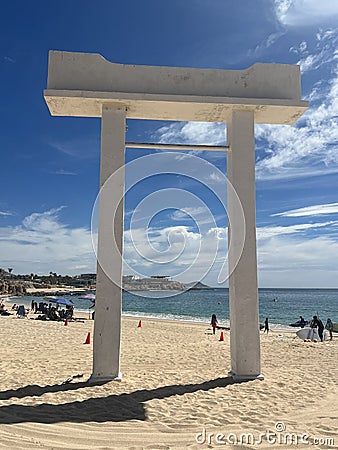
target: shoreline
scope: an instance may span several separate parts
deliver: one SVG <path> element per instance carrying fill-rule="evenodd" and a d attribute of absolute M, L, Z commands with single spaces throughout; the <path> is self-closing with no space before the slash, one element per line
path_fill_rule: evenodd
<path fill-rule="evenodd" d="M 146 313 L 134 314 L 126 312 L 122 312 L 122 318 L 133 320 L 152 321 L 161 323 L 184 324 L 190 325 L 210 327 L 210 321 L 206 320 L 197 318 L 190 318 L 160 317 L 153 315 L 146 315 Z M 280 324 L 276 324 L 270 323 L 270 328 L 269 333 L 287 333 L 291 334 L 292 333 L 297 334 L 295 333 L 302 328 L 293 328 L 286 325 Z M 94 322 L 91 316 L 93 309 L 89 310 L 84 310 L 74 309 L 74 315 L 77 319 L 81 319 Z M 219 326 L 218 331 L 229 331 L 230 321 L 225 321 L 218 325 Z M 28 317 L 30 319 L 35 319 L 34 316 L 38 316 L 38 314 L 29 312 Z M 259 334 L 264 334 L 262 329 Z M 8 303 L 8 305 L 14 304 L 15 302 L 11 303 Z M 13 310 L 9 309 L 10 313 Z M 333 333 L 337 334 L 338 337 L 338 333 Z"/>
<path fill-rule="evenodd" d="M 163 306 L 163 310 L 161 304 L 162 298 L 159 296 L 159 304 L 149 296 L 150 302 L 155 301 L 154 308 L 145 306 L 143 311 L 143 301 L 127 296 L 123 304 L 122 316 L 141 319 L 145 318 L 163 321 L 171 321 L 187 323 L 194 323 L 208 325 L 211 317 L 207 313 L 215 308 L 218 308 L 217 303 L 218 298 L 216 298 L 214 303 L 210 302 L 210 306 L 196 311 L 192 308 L 183 308 L 180 315 L 180 307 L 171 308 L 167 308 L 164 301 Z M 294 333 L 301 329 L 300 327 L 290 327 L 289 324 L 294 322 L 290 318 L 279 313 L 275 318 L 275 322 L 272 317 L 269 321 L 270 330 L 281 333 Z M 18 296 L 14 295 L 10 296 L 6 295 L 2 295 L 10 310 L 12 303 L 23 304 L 30 309 L 32 300 L 46 302 L 43 296 L 36 297 L 34 296 Z M 73 298 L 69 296 L 68 298 L 74 301 L 75 305 L 75 311 L 87 319 L 91 315 L 94 310 L 89 302 L 77 300 L 77 295 Z M 218 318 L 219 326 L 226 327 L 230 326 L 228 306 L 225 303 L 225 308 L 221 312 L 216 311 Z M 266 315 L 261 312 L 261 319 L 260 324 L 263 324 L 263 319 Z M 272 303 L 272 309 L 279 303 Z M 189 297 L 186 304 L 189 304 Z M 310 317 L 308 313 L 305 317 Z"/>
<path fill-rule="evenodd" d="M 18 295 L 10 293 L 0 294 L 0 299 L 3 298 L 10 297 L 41 296 L 41 297 L 55 294 L 64 295 L 75 295 L 89 292 L 91 293 L 95 293 L 95 289 L 67 287 L 54 286 L 50 288 L 27 288 L 26 293 Z M 157 292 L 172 294 L 173 292 L 179 294 L 189 291 L 199 292 L 208 291 L 221 291 L 223 290 L 228 291 L 229 287 L 209 287 L 205 288 L 188 288 L 184 290 L 170 289 L 127 289 L 123 288 L 122 291 L 127 292 L 133 295 L 139 295 L 140 293 Z M 318 288 L 305 287 L 300 288 L 272 287 L 259 287 L 257 291 L 272 291 L 276 290 L 281 291 L 287 291 L 291 290 L 296 291 L 310 291 L 314 290 L 321 291 L 338 291 L 338 287 L 332 288 L 333 287 L 328 288 L 324 287 Z"/>

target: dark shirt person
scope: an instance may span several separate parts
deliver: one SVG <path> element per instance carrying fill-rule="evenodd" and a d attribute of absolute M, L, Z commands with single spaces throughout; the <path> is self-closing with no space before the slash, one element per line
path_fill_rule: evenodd
<path fill-rule="evenodd" d="M 323 339 L 323 336 L 324 326 L 322 322 L 317 316 L 313 316 L 313 320 L 311 322 L 310 326 L 311 328 L 315 328 L 318 330 L 318 334 L 321 341 L 322 343 Z"/>
<path fill-rule="evenodd" d="M 329 318 L 328 318 L 326 323 L 325 328 L 329 331 L 330 339 L 331 341 L 333 338 L 333 323 L 331 319 Z"/>
<path fill-rule="evenodd" d="M 268 335 L 269 329 L 268 316 L 265 320 L 264 325 L 264 334 L 266 331 Z"/>
<path fill-rule="evenodd" d="M 213 329 L 213 334 L 215 334 L 215 330 L 217 326 L 218 322 L 216 316 L 216 314 L 212 314 L 211 323 L 211 325 Z"/>
<path fill-rule="evenodd" d="M 319 318 L 318 320 L 318 332 L 321 342 L 323 342 L 323 337 L 324 327 L 323 323 Z"/>
<path fill-rule="evenodd" d="M 48 318 L 53 321 L 58 321 L 59 319 L 58 312 L 57 314 L 56 308 L 52 307 L 50 310 L 49 315 L 48 313 Z"/>
<path fill-rule="evenodd" d="M 310 324 L 310 327 L 313 328 L 317 328 L 318 326 L 318 320 L 317 316 L 313 316 L 313 318 Z"/>

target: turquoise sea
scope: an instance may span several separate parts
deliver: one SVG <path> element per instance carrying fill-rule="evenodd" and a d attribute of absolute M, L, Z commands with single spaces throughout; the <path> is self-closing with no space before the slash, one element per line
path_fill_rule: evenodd
<path fill-rule="evenodd" d="M 163 319 L 195 321 L 209 323 L 212 314 L 216 313 L 219 324 L 229 325 L 229 300 L 228 289 L 211 289 L 209 290 L 193 290 L 173 295 L 173 292 L 164 292 L 152 291 L 133 293 L 123 291 L 123 314 L 139 318 L 148 317 Z M 329 316 L 333 322 L 338 322 L 338 289 L 280 289 L 264 288 L 259 290 L 260 323 L 267 317 L 272 327 L 283 328 L 289 324 L 298 321 L 300 314 L 307 320 L 311 319 L 313 315 L 318 315 L 324 323 Z M 76 310 L 88 314 L 91 302 L 73 295 L 64 297 L 73 300 Z M 43 297 L 30 297 L 11 297 L 11 303 L 30 305 L 33 298 L 38 302 L 43 301 Z"/>

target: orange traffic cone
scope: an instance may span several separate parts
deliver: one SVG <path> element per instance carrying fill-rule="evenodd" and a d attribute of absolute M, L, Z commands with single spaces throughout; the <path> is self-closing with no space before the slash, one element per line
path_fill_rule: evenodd
<path fill-rule="evenodd" d="M 66 318 L 65 321 L 64 325 L 67 326 L 68 326 L 68 318 Z"/>
<path fill-rule="evenodd" d="M 138 327 L 138 328 L 142 328 L 142 324 L 141 320 L 139 320 Z"/>
<path fill-rule="evenodd" d="M 224 341 L 224 335 L 222 330 L 219 341 Z"/>
<path fill-rule="evenodd" d="M 86 339 L 84 343 L 85 344 L 90 344 L 90 332 L 88 332 Z"/>

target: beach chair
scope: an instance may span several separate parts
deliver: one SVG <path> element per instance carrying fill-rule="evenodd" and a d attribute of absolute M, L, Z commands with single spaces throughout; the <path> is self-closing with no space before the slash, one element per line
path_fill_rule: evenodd
<path fill-rule="evenodd" d="M 17 313 L 16 313 L 19 319 L 20 318 L 25 318 L 26 316 L 26 311 L 24 305 L 20 305 L 18 308 Z"/>

